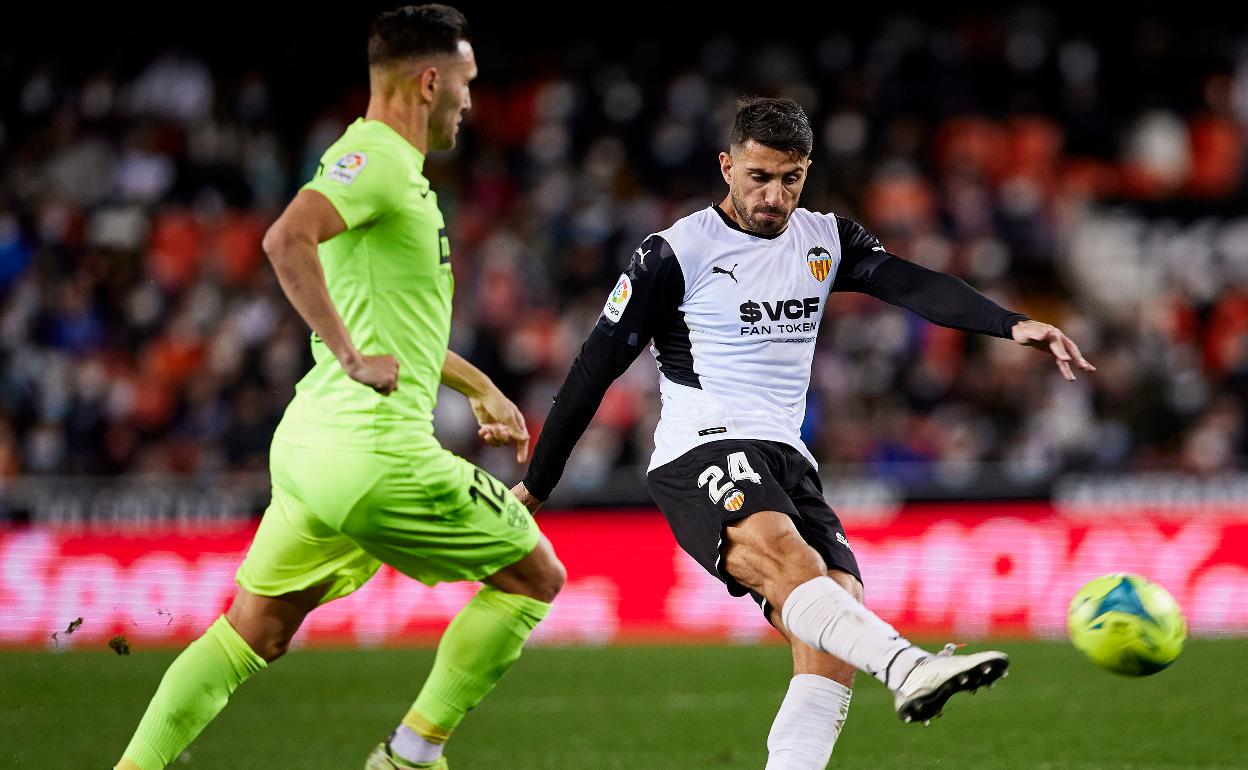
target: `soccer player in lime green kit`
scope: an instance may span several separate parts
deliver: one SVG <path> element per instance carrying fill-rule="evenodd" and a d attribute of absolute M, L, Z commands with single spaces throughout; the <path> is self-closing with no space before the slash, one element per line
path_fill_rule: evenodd
<path fill-rule="evenodd" d="M 365 759 L 368 770 L 448 767 L 441 748 L 467 711 L 477 705 L 512 664 L 565 581 L 565 571 L 523 505 L 495 478 L 441 448 L 433 436 L 432 414 L 439 382 L 467 395 L 487 444 L 516 444 L 518 462 L 527 454 L 529 437 L 519 410 L 478 370 L 448 349 L 453 281 L 444 221 L 422 169 L 427 151 L 452 148 L 477 70 L 466 21 L 458 11 L 438 4 L 384 12 L 373 24 L 369 38 L 370 100 L 366 117 L 355 122 L 323 156 L 320 169 L 269 230 L 263 242 L 285 293 L 313 331 L 314 366 L 301 382 L 275 434 L 271 452 L 272 500 L 236 578 L 240 588 L 231 608 L 169 666 L 117 769 L 159 770 L 172 762 L 222 708 L 238 685 L 283 654 L 304 617 L 318 605 L 347 595 L 365 583 L 383 563 L 427 584 L 471 580 L 485 584 L 448 626 L 423 689 L 393 734 Z"/>

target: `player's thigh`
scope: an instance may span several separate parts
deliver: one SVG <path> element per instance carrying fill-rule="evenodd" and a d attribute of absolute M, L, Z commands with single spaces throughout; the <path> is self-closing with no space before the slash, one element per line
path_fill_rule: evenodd
<path fill-rule="evenodd" d="M 647 476 L 649 491 L 664 514 L 680 547 L 711 574 L 723 581 L 731 595 L 738 596 L 757 591 L 757 584 L 747 576 L 748 585 L 739 579 L 729 564 L 728 553 L 733 537 L 731 530 L 742 522 L 764 512 L 776 512 L 783 517 L 797 517 L 797 511 L 775 475 L 775 461 L 764 442 L 725 439 L 696 447 L 675 460 L 651 471 Z"/>
<path fill-rule="evenodd" d="M 729 524 L 725 529 L 724 564 L 732 576 L 750 589 L 761 593 L 774 603 L 781 602 L 794 587 L 825 573 L 825 566 L 819 554 L 803 538 L 799 531 L 799 520 L 791 514 L 776 510 L 763 510 Z"/>
<path fill-rule="evenodd" d="M 541 535 L 530 513 L 507 487 L 488 473 L 438 446 L 389 457 L 390 464 L 384 478 L 343 524 L 342 531 L 374 557 L 409 576 L 430 585 L 441 582 L 481 580 L 525 558 L 537 547 Z"/>
<path fill-rule="evenodd" d="M 268 597 L 278 597 L 316 589 L 321 603 L 349 594 L 365 583 L 378 569 L 380 563 L 332 523 L 369 482 L 365 465 L 325 450 L 286 446 L 275 443 L 271 453 L 272 498 L 236 576 L 239 585 L 252 594 Z"/>
<path fill-rule="evenodd" d="M 825 564 L 829 575 L 861 602 L 863 593 L 863 581 L 860 569 L 842 523 L 837 515 L 824 498 L 821 482 L 814 468 L 808 468 L 788 492 L 798 512 L 795 524 L 802 539 L 817 551 Z"/>

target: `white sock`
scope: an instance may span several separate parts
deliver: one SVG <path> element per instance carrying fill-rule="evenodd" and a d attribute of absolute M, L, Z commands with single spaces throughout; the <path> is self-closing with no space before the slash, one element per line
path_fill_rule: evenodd
<path fill-rule="evenodd" d="M 872 676 L 894 691 L 898 688 L 915 665 L 930 655 L 904 638 L 892 627 L 857 601 L 835 581 L 825 576 L 818 576 L 795 588 L 784 603 L 781 612 L 782 622 L 789 632 L 808 645 L 848 663 Z"/>
<path fill-rule="evenodd" d="M 431 762 L 438 759 L 442 754 L 444 744 L 430 741 L 420 735 L 405 725 L 401 723 L 389 743 L 392 754 L 409 762 L 416 763 Z"/>
<path fill-rule="evenodd" d="M 840 683 L 814 674 L 798 674 L 793 677 L 767 739 L 768 759 L 765 770 L 825 770 L 848 712 L 851 690 Z"/>

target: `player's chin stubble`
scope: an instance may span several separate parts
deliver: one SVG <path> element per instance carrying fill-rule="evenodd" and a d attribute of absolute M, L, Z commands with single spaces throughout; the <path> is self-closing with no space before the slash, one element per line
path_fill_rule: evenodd
<path fill-rule="evenodd" d="M 788 217 L 787 213 L 777 209 L 771 208 L 760 209 L 751 213 L 734 192 L 731 197 L 733 207 L 739 219 L 744 223 L 747 230 L 763 235 L 773 235 L 780 232 L 786 226 Z M 756 214 L 764 212 L 780 215 L 780 219 L 774 221 L 761 218 Z"/>

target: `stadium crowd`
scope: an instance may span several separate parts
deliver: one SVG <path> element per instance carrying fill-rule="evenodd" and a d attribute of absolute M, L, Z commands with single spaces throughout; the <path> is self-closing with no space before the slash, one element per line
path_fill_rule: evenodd
<path fill-rule="evenodd" d="M 1010 307 L 1064 327 L 1100 371 L 1065 385 L 1047 355 L 935 327 L 865 296 L 837 295 L 814 366 L 805 433 L 818 458 L 904 481 L 957 476 L 982 463 L 997 463 L 1020 478 L 1046 478 L 1067 469 L 1180 469 L 1205 474 L 1245 466 L 1248 448 L 1248 219 L 1242 219 L 1248 99 L 1248 35 L 1192 39 L 1156 20 L 1132 21 L 1111 43 L 1096 45 L 1042 11 L 937 22 L 898 16 L 861 33 L 819 33 L 801 47 L 712 34 L 672 55 L 661 38 L 639 38 L 618 49 L 586 39 L 568 41 L 561 65 L 490 71 L 486 58 L 459 149 L 431 159 L 428 169 L 450 225 L 457 294 L 452 347 L 478 363 L 522 406 L 535 432 L 627 256 L 645 235 L 723 197 L 716 161 L 736 99 L 745 92 L 792 96 L 805 106 L 817 130 L 814 163 L 802 205 L 860 219 L 894 253 L 961 277 Z M 218 60 L 197 51 L 165 50 L 126 71 L 16 59 L 8 63 L 0 143 L 0 475 L 264 469 L 272 430 L 309 361 L 306 329 L 284 299 L 260 249 L 260 236 L 344 126 L 362 111 L 363 78 L 313 107 L 290 104 L 273 68 L 221 74 Z M 569 481 L 590 489 L 615 468 L 645 463 L 659 404 L 655 366 L 645 355 L 612 390 L 572 461 Z M 518 476 L 504 454 L 478 448 L 471 412 L 461 398 L 445 398 L 436 419 L 442 442 L 511 480 Z"/>

